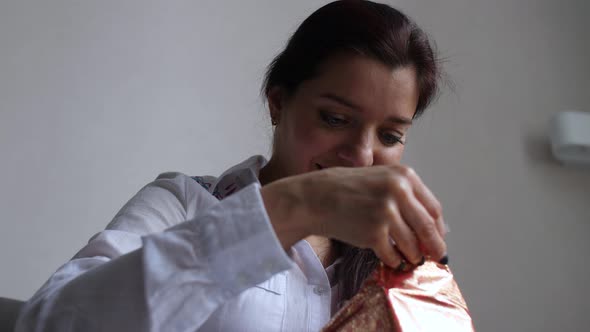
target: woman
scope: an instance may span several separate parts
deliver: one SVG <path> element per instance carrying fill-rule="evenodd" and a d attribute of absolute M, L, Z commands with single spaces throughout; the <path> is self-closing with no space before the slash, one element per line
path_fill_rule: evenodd
<path fill-rule="evenodd" d="M 28 302 L 19 320 L 17 331 L 318 331 L 343 302 L 351 297 L 379 259 L 400 270 L 408 264 L 420 265 L 426 257 L 446 263 L 445 229 L 440 204 L 414 171 L 400 163 L 409 127 L 429 104 L 437 90 L 439 68 L 426 35 L 402 13 L 388 6 L 367 1 L 337 1 L 321 8 L 305 20 L 269 67 L 263 87 L 274 128 L 273 154 L 269 161 L 257 155 L 215 177 L 190 177 L 177 173 L 165 173 L 139 191 L 121 210 L 103 232 L 94 236 L 71 261 L 62 266 Z"/>

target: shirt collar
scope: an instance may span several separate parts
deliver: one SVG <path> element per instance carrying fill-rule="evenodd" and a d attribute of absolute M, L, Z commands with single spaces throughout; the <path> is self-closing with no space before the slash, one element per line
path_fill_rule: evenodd
<path fill-rule="evenodd" d="M 218 198 L 222 199 L 243 188 L 252 183 L 260 183 L 258 179 L 259 173 L 262 167 L 264 167 L 268 162 L 265 157 L 259 155 L 255 155 L 230 168 L 220 175 L 212 184 L 211 188 L 212 192 L 218 193 Z"/>

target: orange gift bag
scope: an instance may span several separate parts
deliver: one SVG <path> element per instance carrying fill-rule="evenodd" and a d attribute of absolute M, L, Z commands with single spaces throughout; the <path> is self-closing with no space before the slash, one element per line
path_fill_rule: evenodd
<path fill-rule="evenodd" d="M 381 263 L 363 285 L 359 292 L 339 310 L 322 330 L 323 332 L 384 331 L 408 332 L 413 331 L 435 331 L 472 332 L 474 328 L 467 306 L 448 266 L 429 261 L 425 264 L 407 272 L 397 272 Z"/>

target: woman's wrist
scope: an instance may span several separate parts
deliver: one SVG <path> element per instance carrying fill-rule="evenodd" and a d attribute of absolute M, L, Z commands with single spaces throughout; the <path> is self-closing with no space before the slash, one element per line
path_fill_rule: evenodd
<path fill-rule="evenodd" d="M 304 206 L 300 191 L 296 183 L 289 183 L 288 180 L 280 180 L 264 186 L 261 189 L 261 194 L 266 211 L 276 235 L 285 250 L 290 249 L 293 245 L 311 234 L 307 222 L 309 218 L 305 218 L 303 210 Z"/>

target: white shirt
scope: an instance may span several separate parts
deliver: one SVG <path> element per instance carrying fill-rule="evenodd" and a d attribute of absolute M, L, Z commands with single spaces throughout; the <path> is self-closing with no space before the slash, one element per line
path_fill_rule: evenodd
<path fill-rule="evenodd" d="M 118 213 L 104 231 L 97 234 L 68 262 L 57 270 L 26 304 L 17 323 L 17 331 L 110 331 L 318 331 L 327 323 L 335 306 L 337 295 L 333 274 L 336 262 L 325 270 L 308 242 L 303 240 L 294 245 L 288 253 L 284 251 L 272 228 L 260 194 L 259 171 L 267 162 L 262 156 L 254 156 L 222 173 L 220 177 L 191 177 L 178 173 L 165 173 L 139 191 Z"/>

